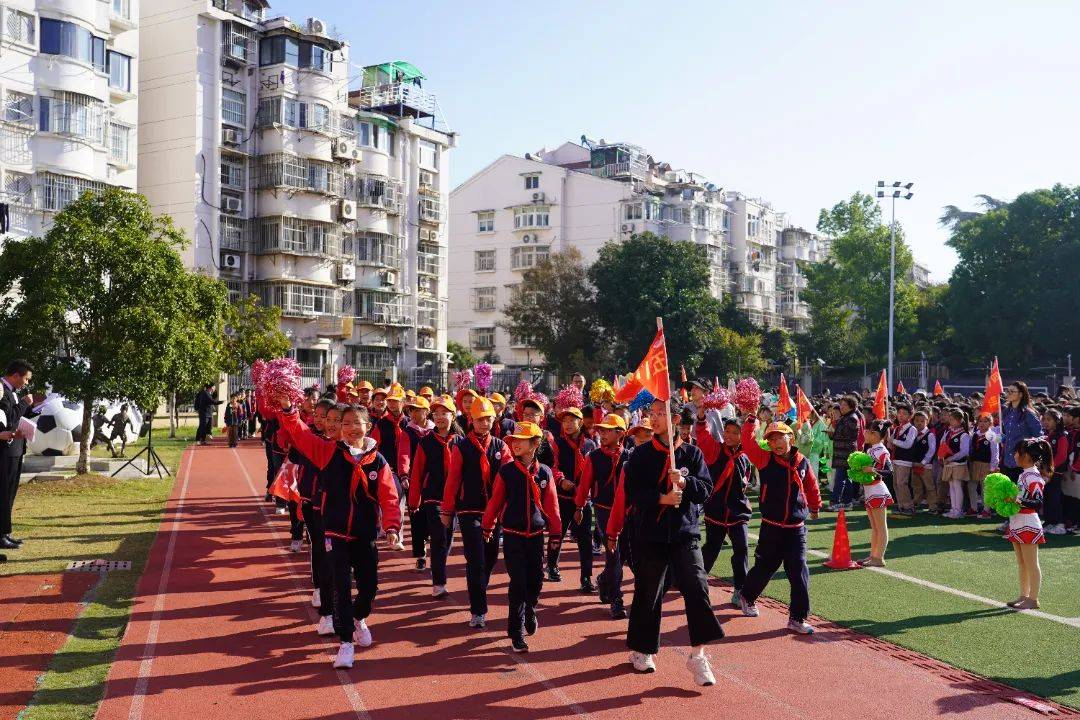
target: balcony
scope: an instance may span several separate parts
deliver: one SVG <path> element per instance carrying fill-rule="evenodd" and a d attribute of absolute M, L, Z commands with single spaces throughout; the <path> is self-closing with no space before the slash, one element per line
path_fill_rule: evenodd
<path fill-rule="evenodd" d="M 436 195 L 421 195 L 419 202 L 419 221 L 434 224 L 440 224 L 444 222 L 444 214 L 440 198 Z"/>
<path fill-rule="evenodd" d="M 386 291 L 358 290 L 356 294 L 356 319 L 362 322 L 370 324 L 398 326 L 412 326 L 412 318 L 409 314 L 405 302 L 405 296 Z"/>
<path fill-rule="evenodd" d="M 110 12 L 109 16 L 110 22 L 110 29 L 112 33 L 117 34 L 136 27 L 136 19 L 133 15 L 132 10 L 132 0 L 111 0 Z"/>
<path fill-rule="evenodd" d="M 797 319 L 809 319 L 810 315 L 809 304 L 803 301 L 794 301 L 784 300 L 781 303 L 780 311 L 786 317 Z"/>
<path fill-rule="evenodd" d="M 422 300 L 418 302 L 417 323 L 417 328 L 426 328 L 434 330 L 438 328 L 440 307 L 438 301 L 426 301 Z"/>
<path fill-rule="evenodd" d="M 441 265 L 441 256 L 437 254 L 419 252 L 417 255 L 417 269 L 420 274 L 423 274 L 436 276 L 440 275 Z"/>
<path fill-rule="evenodd" d="M 435 95 L 425 90 L 412 80 L 400 82 L 395 82 L 365 87 L 350 93 L 350 104 L 361 109 L 382 112 L 400 117 L 435 117 L 438 107 Z"/>
<path fill-rule="evenodd" d="M 282 317 L 297 317 L 312 318 L 324 315 L 340 315 L 342 299 L 340 291 L 333 288 L 286 282 L 266 282 L 260 284 L 259 293 L 264 305 L 281 308 Z"/>
<path fill-rule="evenodd" d="M 336 224 L 285 216 L 271 216 L 257 219 L 259 225 L 257 252 L 265 254 L 280 253 L 284 254 L 336 258 L 344 257 L 340 226 Z"/>
<path fill-rule="evenodd" d="M 373 232 L 363 232 L 355 235 L 354 240 L 357 264 L 366 266 L 399 270 L 403 270 L 403 252 L 404 238 L 400 236 Z"/>
<path fill-rule="evenodd" d="M 645 180 L 648 176 L 648 166 L 643 162 L 635 162 L 627 161 L 613 163 L 591 168 L 591 172 L 594 176 L 606 179 L 630 179 Z"/>
<path fill-rule="evenodd" d="M 381 175 L 363 175 L 356 178 L 356 201 L 358 207 L 382 210 L 391 214 L 400 214 L 402 207 L 403 185 L 401 181 Z"/>
<path fill-rule="evenodd" d="M 245 219 L 221 214 L 219 218 L 219 228 L 218 243 L 221 250 L 243 252 L 251 252 L 251 222 Z"/>

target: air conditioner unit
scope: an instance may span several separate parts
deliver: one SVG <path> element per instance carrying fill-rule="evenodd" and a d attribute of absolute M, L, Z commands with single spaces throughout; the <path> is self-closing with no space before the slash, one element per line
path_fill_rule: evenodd
<path fill-rule="evenodd" d="M 309 18 L 307 22 L 308 33 L 313 35 L 326 36 L 326 26 L 324 21 L 316 18 Z"/>
<path fill-rule="evenodd" d="M 434 182 L 433 173 L 426 171 L 420 171 L 419 176 L 419 185 L 423 187 L 429 187 L 433 186 Z"/>
<path fill-rule="evenodd" d="M 526 234 L 522 236 L 522 242 L 526 244 L 533 242 L 534 236 L 533 236 L 529 234 Z"/>
<path fill-rule="evenodd" d="M 543 203 L 546 198 L 545 194 L 542 192 L 536 192 L 532 194 L 532 199 L 534 203 Z"/>
<path fill-rule="evenodd" d="M 627 233 L 632 233 L 636 231 L 636 225 L 631 223 L 629 224 L 622 224 L 622 232 Z"/>
<path fill-rule="evenodd" d="M 222 128 L 222 142 L 226 144 L 237 145 L 241 144 L 243 141 L 243 135 L 241 130 L 233 128 Z"/>
<path fill-rule="evenodd" d="M 395 271 L 391 270 L 385 270 L 380 273 L 380 279 L 383 286 L 392 286 L 396 285 L 397 279 L 397 275 Z"/>
<path fill-rule="evenodd" d="M 338 209 L 338 217 L 342 220 L 355 220 L 357 216 L 356 205 L 353 201 L 345 200 L 340 202 Z"/>
<path fill-rule="evenodd" d="M 355 266 L 349 263 L 345 263 L 338 266 L 337 271 L 337 280 L 344 282 L 351 282 L 355 280 Z"/>
<path fill-rule="evenodd" d="M 346 139 L 339 139 L 333 143 L 333 154 L 335 158 L 351 160 L 356 158 L 358 154 L 356 149 L 352 142 Z"/>
<path fill-rule="evenodd" d="M 231 196 L 222 196 L 222 211 L 235 214 L 241 213 L 243 209 L 243 203 L 242 198 Z"/>
<path fill-rule="evenodd" d="M 221 256 L 221 262 L 220 267 L 222 270 L 239 271 L 241 259 L 238 254 L 224 253 Z"/>

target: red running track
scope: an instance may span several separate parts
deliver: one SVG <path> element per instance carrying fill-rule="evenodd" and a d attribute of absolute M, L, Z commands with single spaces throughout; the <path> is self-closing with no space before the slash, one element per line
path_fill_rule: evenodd
<path fill-rule="evenodd" d="M 687 641 L 681 601 L 669 594 L 657 673 L 641 676 L 628 671 L 624 621 L 612 621 L 594 597 L 580 596 L 571 580 L 577 573 L 568 561 L 563 584 L 545 586 L 538 613 L 540 628 L 526 656 L 512 654 L 505 636 L 506 576 L 498 566 L 491 585 L 488 630 L 469 630 L 460 544 L 455 546 L 450 573 L 451 601 L 431 600 L 429 575 L 415 573 L 408 553 L 382 552 L 380 591 L 370 623 L 375 644 L 358 652 L 352 671 L 333 671 L 330 661 L 337 644 L 315 636 L 305 554 L 289 554 L 287 519 L 270 515 L 262 498 L 266 463 L 261 445 L 247 444 L 234 451 L 218 445 L 188 449 L 156 541 L 97 718 L 106 720 L 348 718 L 420 720 L 466 718 L 534 719 L 553 718 L 735 718 L 832 720 L 961 717 L 989 720 L 1039 717 L 1015 702 L 1030 696 L 891 645 L 824 623 L 813 637 L 796 637 L 785 631 L 786 613 L 779 603 L 763 602 L 760 618 L 743 618 L 726 605 L 730 592 L 715 586 L 712 592 L 728 637 L 710 649 L 717 686 L 699 689 L 684 667 Z"/>

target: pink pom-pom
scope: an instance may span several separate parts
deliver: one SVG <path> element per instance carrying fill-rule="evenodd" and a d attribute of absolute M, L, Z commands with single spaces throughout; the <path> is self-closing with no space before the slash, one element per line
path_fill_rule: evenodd
<path fill-rule="evenodd" d="M 251 366 L 251 376 L 252 384 L 257 386 L 259 385 L 268 365 L 266 361 L 262 359 L 256 359 Z"/>
<path fill-rule="evenodd" d="M 734 398 L 734 403 L 738 409 L 744 413 L 751 413 L 756 411 L 760 405 L 762 396 L 761 390 L 757 382 L 752 378 L 744 378 L 737 383 Z"/>
<path fill-rule="evenodd" d="M 340 385 L 346 385 L 354 381 L 356 374 L 356 370 L 350 365 L 346 364 L 339 369 L 337 375 L 337 383 Z"/>
<path fill-rule="evenodd" d="M 545 409 L 549 407 L 549 400 L 547 396 L 542 393 L 538 392 L 531 392 L 527 398 L 540 404 Z"/>
<path fill-rule="evenodd" d="M 519 403 L 524 400 L 529 398 L 532 393 L 532 384 L 524 380 L 521 380 L 514 391 L 514 400 Z"/>
<path fill-rule="evenodd" d="M 472 383 L 473 375 L 470 369 L 467 368 L 455 373 L 455 377 L 456 389 L 458 393 L 469 388 Z"/>
<path fill-rule="evenodd" d="M 477 386 L 481 393 L 487 393 L 491 385 L 493 373 L 492 366 L 483 362 L 476 365 L 473 371 L 473 375 Z"/>
<path fill-rule="evenodd" d="M 729 404 L 730 400 L 726 389 L 716 386 L 713 391 L 707 394 L 703 399 L 703 407 L 707 409 L 712 409 L 721 410 Z"/>
<path fill-rule="evenodd" d="M 571 407 L 582 408 L 584 404 L 583 395 L 580 389 L 573 385 L 568 385 L 560 389 L 554 398 L 555 409 L 556 413 Z"/>
<path fill-rule="evenodd" d="M 303 392 L 301 388 L 301 368 L 295 360 L 288 358 L 281 358 L 270 361 L 261 377 L 261 387 L 263 397 L 273 402 L 282 395 L 287 396 L 294 404 L 298 404 L 303 398 Z"/>

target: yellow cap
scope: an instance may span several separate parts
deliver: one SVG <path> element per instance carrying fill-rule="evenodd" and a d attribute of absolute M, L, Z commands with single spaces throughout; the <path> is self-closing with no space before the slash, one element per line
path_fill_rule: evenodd
<path fill-rule="evenodd" d="M 495 392 L 490 394 L 489 398 L 492 403 L 498 403 L 506 406 L 506 400 L 504 396 L 499 393 Z"/>
<path fill-rule="evenodd" d="M 541 428 L 536 424 L 529 422 L 520 422 L 515 425 L 514 433 L 508 435 L 509 438 L 521 440 L 529 440 L 535 438 L 542 438 L 543 434 Z"/>
<path fill-rule="evenodd" d="M 595 425 L 595 427 L 603 429 L 616 430 L 625 431 L 627 426 L 623 417 L 616 414 L 609 414 L 604 417 L 602 422 Z"/>
<path fill-rule="evenodd" d="M 766 439 L 772 434 L 778 433 L 786 435 L 792 435 L 794 434 L 791 428 L 786 423 L 780 422 L 772 422 L 766 429 L 763 435 Z"/>
<path fill-rule="evenodd" d="M 410 399 L 414 397 L 416 397 L 416 393 L 412 390 L 410 389 L 405 391 L 405 397 Z"/>
<path fill-rule="evenodd" d="M 470 407 L 470 417 L 474 420 L 485 417 L 495 417 L 495 413 L 494 408 L 490 400 L 484 397 L 478 396 L 473 401 Z"/>
<path fill-rule="evenodd" d="M 428 386 L 425 386 L 420 389 L 418 394 L 429 399 L 429 400 L 434 397 L 434 392 L 432 388 Z"/>
<path fill-rule="evenodd" d="M 442 395 L 432 400 L 430 404 L 431 410 L 437 407 L 441 407 L 453 414 L 457 414 L 457 409 L 452 397 L 448 395 Z"/>
<path fill-rule="evenodd" d="M 358 391 L 362 391 L 366 390 L 370 391 L 373 390 L 373 385 L 369 381 L 365 380 L 361 380 L 355 387 Z"/>
<path fill-rule="evenodd" d="M 402 402 L 405 401 L 406 397 L 399 385 L 397 388 L 392 388 L 389 395 L 387 395 L 387 401 L 398 401 Z"/>
<path fill-rule="evenodd" d="M 647 417 L 643 417 L 637 424 L 629 428 L 628 433 L 632 435 L 641 430 L 646 430 L 652 433 L 651 420 Z"/>
<path fill-rule="evenodd" d="M 580 409 L 576 407 L 568 407 L 558 412 L 557 416 L 560 421 L 567 415 L 571 415 L 579 419 L 583 419 L 583 415 Z"/>
<path fill-rule="evenodd" d="M 411 408 L 430 409 L 430 404 L 426 397 L 420 396 L 414 396 L 406 403 L 405 408 Z"/>

